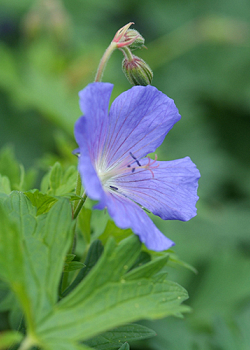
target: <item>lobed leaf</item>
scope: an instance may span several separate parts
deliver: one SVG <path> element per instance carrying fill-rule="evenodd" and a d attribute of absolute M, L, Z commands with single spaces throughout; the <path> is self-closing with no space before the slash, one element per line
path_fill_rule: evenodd
<path fill-rule="evenodd" d="M 111 329 L 144 318 L 159 318 L 171 315 L 177 315 L 187 309 L 180 305 L 187 297 L 186 291 L 177 284 L 166 280 L 165 274 L 159 272 L 166 263 L 167 255 L 148 262 L 144 259 L 143 265 L 138 264 L 138 259 L 141 255 L 141 244 L 137 236 L 133 235 L 123 240 L 117 245 L 112 237 L 108 240 L 104 252 L 100 241 L 93 242 L 86 260 L 86 267 L 81 270 L 68 295 L 57 304 L 57 295 L 58 287 L 65 259 L 72 260 L 72 255 L 65 256 L 69 247 L 73 223 L 70 202 L 66 199 L 59 199 L 47 213 L 37 216 L 37 210 L 26 196 L 19 192 L 14 192 L 5 199 L 0 207 L 0 212 L 3 224 L 0 228 L 0 273 L 16 295 L 24 312 L 28 329 L 28 334 L 24 342 L 35 344 L 48 350 L 65 349 L 80 350 L 87 349 L 89 344 L 79 346 L 80 342 L 85 341 Z M 124 334 L 119 334 L 121 341 L 126 341 L 125 336 L 134 338 L 144 335 L 138 329 L 131 333 L 131 326 L 124 326 L 123 330 Z"/>
<path fill-rule="evenodd" d="M 53 207 L 48 214 L 41 215 L 36 218 L 36 209 L 25 195 L 19 192 L 12 192 L 10 196 L 4 201 L 4 206 L 0 204 L 0 216 L 1 220 L 0 233 L 0 274 L 4 280 L 8 283 L 19 301 L 25 314 L 28 327 L 33 329 L 40 319 L 50 312 L 57 299 L 57 290 L 64 262 L 64 258 L 70 243 L 70 238 L 72 227 L 72 216 L 70 203 L 65 199 L 59 200 Z"/>
<path fill-rule="evenodd" d="M 34 207 L 35 206 L 37 209 L 37 216 L 45 213 L 49 211 L 50 209 L 57 200 L 57 199 L 41 192 L 39 190 L 35 189 L 24 193 L 28 197 Z"/>
<path fill-rule="evenodd" d="M 104 252 L 93 269 L 79 285 L 66 297 L 55 306 L 53 313 L 46 318 L 43 323 L 39 325 L 37 331 L 42 342 L 48 344 L 56 339 L 62 342 L 65 340 L 75 342 L 84 341 L 111 328 L 144 318 L 159 318 L 171 315 L 176 315 L 186 309 L 179 304 L 187 298 L 187 293 L 182 287 L 175 283 L 166 280 L 165 274 L 159 274 L 148 277 L 140 277 L 140 272 L 134 280 L 126 280 L 126 274 L 139 255 L 141 245 L 137 237 L 134 235 L 122 241 L 117 247 L 112 237 L 107 243 Z M 154 267 L 157 272 L 162 266 L 162 260 L 158 260 L 159 268 Z"/>

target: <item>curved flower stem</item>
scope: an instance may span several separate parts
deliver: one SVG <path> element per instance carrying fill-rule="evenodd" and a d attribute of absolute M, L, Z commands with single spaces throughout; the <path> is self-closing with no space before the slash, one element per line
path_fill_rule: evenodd
<path fill-rule="evenodd" d="M 111 43 L 106 50 L 99 64 L 95 78 L 94 82 L 100 82 L 102 79 L 102 77 L 106 64 L 114 50 L 117 48 L 117 44 L 115 42 L 111 42 Z"/>
<path fill-rule="evenodd" d="M 126 59 L 127 57 L 128 61 L 133 61 L 134 56 L 133 55 L 128 47 L 124 47 L 120 49 L 123 53 Z"/>

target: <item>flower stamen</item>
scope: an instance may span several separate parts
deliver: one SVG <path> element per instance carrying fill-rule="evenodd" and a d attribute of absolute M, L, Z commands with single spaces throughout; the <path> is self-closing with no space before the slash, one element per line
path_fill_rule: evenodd
<path fill-rule="evenodd" d="M 160 164 L 158 164 L 154 166 L 152 165 L 156 163 L 157 159 L 157 155 L 155 153 L 155 158 L 151 164 L 152 159 L 149 156 L 148 159 L 148 164 L 147 164 L 144 166 L 145 170 L 149 170 L 151 173 L 153 178 L 154 178 L 154 174 L 152 169 L 154 169 L 160 166 L 158 165 Z"/>
<path fill-rule="evenodd" d="M 154 165 L 155 164 L 157 160 L 157 156 L 155 153 L 155 158 L 153 161 L 151 158 L 147 157 L 148 159 L 148 163 L 146 165 L 142 165 L 139 161 L 132 153 L 133 152 L 129 152 L 130 156 L 134 159 L 134 162 L 131 163 L 126 166 L 130 168 L 132 164 L 136 162 L 139 168 L 137 169 L 145 170 L 149 170 L 151 173 L 153 178 L 154 178 L 154 174 L 152 169 L 154 169 L 158 167 L 159 165 L 160 164 Z M 132 173 L 134 173 L 137 168 L 138 167 L 133 167 L 132 169 Z"/>

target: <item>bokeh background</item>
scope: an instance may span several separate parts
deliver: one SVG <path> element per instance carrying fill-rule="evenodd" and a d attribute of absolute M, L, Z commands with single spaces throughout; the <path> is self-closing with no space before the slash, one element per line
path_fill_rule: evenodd
<path fill-rule="evenodd" d="M 154 70 L 153 85 L 174 99 L 183 118 L 173 128 L 157 153 L 160 159 L 176 159 L 189 155 L 200 170 L 198 215 L 189 222 L 166 222 L 156 219 L 156 225 L 176 243 L 175 251 L 180 258 L 196 268 L 197 274 L 185 269 L 170 268 L 169 277 L 183 285 L 189 291 L 190 299 L 186 302 L 194 310 L 183 319 L 172 318 L 143 323 L 156 330 L 158 336 L 142 344 L 133 344 L 131 349 L 166 350 L 246 350 L 250 348 L 250 115 L 250 2 L 246 0 L 188 0 L 138 0 L 115 1 L 109 0 L 0 0 L 0 172 L 8 174 L 8 167 L 4 161 L 12 153 L 30 174 L 31 182 L 35 172 L 41 177 L 42 173 L 57 160 L 66 166 L 77 162 L 70 152 L 76 147 L 73 135 L 74 122 L 80 115 L 78 104 L 78 91 L 93 80 L 100 58 L 117 30 L 130 21 L 136 22 L 134 26 L 145 37 L 147 49 L 136 51 Z M 122 52 L 116 51 L 107 65 L 103 80 L 112 82 L 115 86 L 112 98 L 131 87 L 121 70 Z M 2 328 L 7 326 L 0 322 Z"/>

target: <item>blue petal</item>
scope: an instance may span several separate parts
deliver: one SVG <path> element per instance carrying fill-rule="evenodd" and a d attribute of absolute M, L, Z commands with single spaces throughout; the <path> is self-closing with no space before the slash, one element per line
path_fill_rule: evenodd
<path fill-rule="evenodd" d="M 187 221 L 196 215 L 196 203 L 199 197 L 197 196 L 198 180 L 201 177 L 199 171 L 189 157 L 172 161 L 163 161 L 153 164 L 152 172 L 142 167 L 149 161 L 146 158 L 140 161 L 142 168 L 138 167 L 136 171 L 128 173 L 116 178 L 115 183 L 120 193 L 138 203 L 163 219 Z"/>
<path fill-rule="evenodd" d="M 89 85 L 79 93 L 80 97 L 80 105 L 83 112 L 84 116 L 78 119 L 75 125 L 75 137 L 80 149 L 80 153 L 78 169 L 80 173 L 84 187 L 88 196 L 93 199 L 102 201 L 104 197 L 104 192 L 95 168 L 95 163 L 103 147 L 103 146 L 108 128 L 108 109 L 110 97 L 112 91 L 113 85 L 108 83 L 94 83 Z"/>
<path fill-rule="evenodd" d="M 106 142 L 107 156 L 106 154 L 107 163 L 110 167 L 113 164 L 122 162 L 124 158 L 129 157 L 129 152 L 139 159 L 149 153 L 154 152 L 159 145 L 163 142 L 164 138 L 168 132 L 181 117 L 173 100 L 152 86 L 136 86 L 118 96 L 113 103 L 111 107 L 109 116 L 110 126 Z"/>
<path fill-rule="evenodd" d="M 169 249 L 175 243 L 162 234 L 145 212 L 138 205 L 134 203 L 130 200 L 122 196 L 116 194 L 106 193 L 106 204 L 110 215 L 113 219 L 118 227 L 124 229 L 131 228 L 135 234 L 139 236 L 140 240 L 146 245 L 148 249 L 156 251 L 160 251 Z"/>
<path fill-rule="evenodd" d="M 82 117 L 78 119 L 75 125 L 75 136 L 78 143 L 80 147 L 80 154 L 78 164 L 78 170 L 81 176 L 82 182 L 88 196 L 93 199 L 101 201 L 104 196 L 104 192 L 100 180 L 92 163 L 88 146 L 88 134 L 86 124 L 86 117 Z"/>
<path fill-rule="evenodd" d="M 87 143 L 92 162 L 95 162 L 100 155 L 103 149 L 104 149 L 104 145 L 109 126 L 108 113 L 109 103 L 113 85 L 109 83 L 91 83 L 86 88 L 79 92 L 80 102 L 80 106 L 86 120 L 86 126 L 85 124 L 87 138 L 86 139 L 77 133 L 77 125 L 75 129 L 75 133 L 76 141 L 81 149 L 83 143 Z"/>

